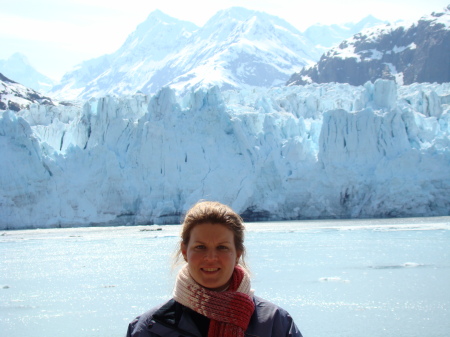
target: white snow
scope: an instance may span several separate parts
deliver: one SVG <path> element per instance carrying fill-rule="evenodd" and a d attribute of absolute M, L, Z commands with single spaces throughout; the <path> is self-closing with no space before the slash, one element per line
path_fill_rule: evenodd
<path fill-rule="evenodd" d="M 398 47 L 396 44 L 392 50 L 395 53 L 400 53 L 407 49 L 416 49 L 417 47 L 417 46 L 414 42 L 407 46 L 404 46 Z"/>
<path fill-rule="evenodd" d="M 334 55 L 335 55 L 343 59 L 352 58 L 356 59 L 356 62 L 361 62 L 361 55 L 357 54 L 355 51 L 355 47 L 352 43 L 345 48 L 341 49 L 342 48 L 337 48 L 333 49 Z"/>
<path fill-rule="evenodd" d="M 383 53 L 375 49 L 370 49 L 371 55 L 368 59 L 375 60 L 381 60 L 383 56 Z"/>
<path fill-rule="evenodd" d="M 140 91 L 152 95 L 163 86 L 171 86 L 184 94 L 203 85 L 218 85 L 226 89 L 244 87 L 250 85 L 269 88 L 273 83 L 286 83 L 290 76 L 307 64 L 311 64 L 320 56 L 312 44 L 298 31 L 286 22 L 274 16 L 241 8 L 232 8 L 220 12 L 212 18 L 201 28 L 189 23 L 165 16 L 160 12 L 152 13 L 147 20 L 138 26 L 119 50 L 112 54 L 85 62 L 64 76 L 60 84 L 52 89 L 52 97 L 60 99 L 85 99 L 110 95 L 128 95 Z M 205 73 L 214 73 L 210 78 L 198 77 Z"/>
<path fill-rule="evenodd" d="M 44 99 L 50 103 L 50 99 L 45 97 L 41 95 L 35 91 L 22 85 L 18 83 L 7 81 L 0 80 L 0 101 L 7 107 L 10 102 L 16 104 L 18 108 L 23 108 L 29 105 L 33 102 L 41 102 L 41 104 Z"/>
<path fill-rule="evenodd" d="M 346 84 L 316 84 L 265 89 L 251 88 L 221 93 L 218 87 L 197 90 L 184 97 L 178 97 L 173 89 L 165 88 L 152 97 L 142 94 L 120 98 L 109 96 L 69 106 L 41 106 L 36 104 L 16 114 L 6 110 L 0 120 L 0 158 L 9 158 L 0 162 L 0 228 L 41 227 L 98 224 L 120 224 L 177 223 L 182 212 L 199 199 L 215 199 L 229 204 L 240 213 L 252 208 L 257 212 L 266 212 L 270 219 L 286 219 L 332 217 L 429 216 L 448 214 L 450 179 L 448 169 L 450 161 L 450 84 L 417 84 L 409 86 L 398 86 L 392 81 L 379 80 L 356 88 Z"/>
<path fill-rule="evenodd" d="M 450 30 L 450 5 L 449 5 L 445 8 L 444 8 L 442 12 L 434 13 L 425 16 L 421 18 L 421 20 L 428 21 L 430 21 L 431 25 L 443 25 L 444 29 Z"/>
<path fill-rule="evenodd" d="M 404 83 L 404 78 L 403 80 L 404 75 L 403 72 L 398 72 L 395 66 L 391 63 L 384 63 L 389 69 L 390 74 L 394 76 L 395 77 L 395 81 L 398 85 L 402 86 Z"/>

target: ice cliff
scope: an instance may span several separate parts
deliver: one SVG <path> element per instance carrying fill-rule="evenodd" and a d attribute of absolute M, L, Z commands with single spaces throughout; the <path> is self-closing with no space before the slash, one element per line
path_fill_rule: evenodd
<path fill-rule="evenodd" d="M 0 121 L 0 228 L 48 227 L 106 224 L 110 225 L 178 223 L 183 212 L 199 199 L 218 200 L 229 204 L 248 220 L 450 215 L 450 84 L 418 84 L 399 86 L 387 79 L 356 87 L 346 84 L 317 84 L 279 88 L 219 92 L 219 88 L 201 89 L 179 98 L 172 89 L 164 88 L 152 97 L 142 94 L 121 98 L 105 97 L 70 106 L 46 106 L 33 103 L 29 109 L 18 112 L 4 111 Z"/>

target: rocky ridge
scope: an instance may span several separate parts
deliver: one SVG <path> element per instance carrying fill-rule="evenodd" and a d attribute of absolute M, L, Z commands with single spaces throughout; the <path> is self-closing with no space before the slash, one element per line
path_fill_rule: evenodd
<path fill-rule="evenodd" d="M 38 92 L 12 80 L 0 73 L 0 110 L 10 110 L 18 112 L 19 111 L 27 108 L 33 103 L 38 103 L 44 105 L 54 105 L 54 104 L 51 98 L 44 96 Z"/>
<path fill-rule="evenodd" d="M 450 81 L 450 5 L 442 11 L 422 17 L 421 19 L 409 26 L 401 25 L 387 25 L 367 29 L 342 42 L 339 46 L 331 49 L 321 57 L 319 62 L 312 66 L 303 68 L 300 72 L 293 75 L 286 85 L 302 85 L 310 83 L 327 83 L 334 82 L 361 85 L 368 81 L 374 82 L 377 78 L 388 79 L 394 79 L 399 85 L 406 84 L 429 82 L 445 83 Z"/>

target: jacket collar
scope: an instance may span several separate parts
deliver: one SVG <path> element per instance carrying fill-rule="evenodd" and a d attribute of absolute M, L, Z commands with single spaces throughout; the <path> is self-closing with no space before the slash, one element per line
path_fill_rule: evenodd
<path fill-rule="evenodd" d="M 174 336 L 200 337 L 201 335 L 196 326 L 189 315 L 183 314 L 185 310 L 181 304 L 172 299 L 167 302 L 153 314 L 153 318 L 148 326 L 149 331 L 158 335 L 170 337 Z"/>
<path fill-rule="evenodd" d="M 162 306 L 153 314 L 152 319 L 148 326 L 149 331 L 158 335 L 168 337 L 202 337 L 191 317 L 185 311 L 187 309 L 173 299 L 171 299 Z M 257 336 L 246 331 L 245 335 L 251 337 L 249 336 L 257 337 Z M 252 299 L 257 305 L 255 298 Z"/>

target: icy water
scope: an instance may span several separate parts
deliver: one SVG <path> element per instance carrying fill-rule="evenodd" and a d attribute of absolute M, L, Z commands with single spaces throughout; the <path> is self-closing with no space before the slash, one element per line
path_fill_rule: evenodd
<path fill-rule="evenodd" d="M 290 312 L 305 337 L 345 336 L 450 337 L 450 217 L 408 219 L 247 223 L 246 247 L 248 251 L 247 260 L 251 270 L 255 294 L 272 301 Z M 119 227 L 0 231 L 0 337 L 50 337 L 54 336 L 75 337 L 99 336 L 106 337 L 124 336 L 129 322 L 137 315 L 170 298 L 175 275 L 171 268 L 171 258 L 177 242 L 180 225 L 157 227 Z"/>

